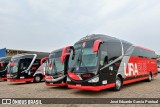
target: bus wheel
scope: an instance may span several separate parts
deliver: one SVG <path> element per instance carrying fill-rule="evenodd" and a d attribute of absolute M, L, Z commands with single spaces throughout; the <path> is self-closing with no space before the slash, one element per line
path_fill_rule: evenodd
<path fill-rule="evenodd" d="M 39 75 L 35 75 L 34 79 L 34 83 L 35 82 L 37 83 L 41 81 L 41 76 Z"/>
<path fill-rule="evenodd" d="M 116 91 L 120 91 L 120 90 L 122 86 L 122 80 L 118 77 L 117 76 L 115 83 L 114 91 L 115 90 Z"/>
<path fill-rule="evenodd" d="M 148 78 L 148 82 L 151 82 L 152 78 L 152 74 L 150 73 Z"/>

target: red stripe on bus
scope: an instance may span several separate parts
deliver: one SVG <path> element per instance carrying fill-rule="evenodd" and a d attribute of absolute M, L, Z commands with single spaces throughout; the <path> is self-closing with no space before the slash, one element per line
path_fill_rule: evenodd
<path fill-rule="evenodd" d="M 51 83 L 46 83 L 46 82 L 44 83 L 48 86 L 67 86 L 67 83 L 61 83 L 57 84 Z"/>
<path fill-rule="evenodd" d="M 6 81 L 8 79 L 6 78 L 0 78 L 0 80 Z"/>
<path fill-rule="evenodd" d="M 139 81 L 144 80 L 149 78 L 147 77 L 143 77 L 139 78 L 130 80 L 124 81 L 123 84 L 127 84 Z"/>
<path fill-rule="evenodd" d="M 34 81 L 34 78 L 21 79 L 9 79 L 8 77 L 7 81 L 10 82 L 24 82 L 31 81 L 29 82 Z"/>
<path fill-rule="evenodd" d="M 111 88 L 115 86 L 115 83 L 111 83 L 113 84 L 109 84 L 100 86 L 86 86 L 76 85 L 72 85 L 68 84 L 68 88 L 70 88 L 82 90 L 86 90 L 95 91 L 99 91 L 105 89 Z"/>

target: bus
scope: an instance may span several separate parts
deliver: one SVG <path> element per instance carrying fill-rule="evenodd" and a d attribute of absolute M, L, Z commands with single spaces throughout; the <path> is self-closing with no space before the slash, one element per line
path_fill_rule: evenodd
<path fill-rule="evenodd" d="M 157 66 L 156 55 L 154 51 L 140 46 L 136 46 L 131 43 L 128 42 L 117 38 L 105 35 L 99 34 L 92 34 L 81 39 L 77 42 L 74 45 L 71 49 L 71 51 L 69 61 L 68 75 L 67 80 L 68 88 L 71 88 L 83 90 L 98 91 L 109 88 L 113 88 L 115 91 L 119 91 L 122 87 L 123 85 L 143 80 L 151 81 L 158 74 L 157 70 Z"/>
<path fill-rule="evenodd" d="M 9 63 L 11 59 L 11 57 L 3 57 L 1 58 L 0 59 L 0 80 L 6 81 L 7 79 L 7 68 Z"/>
<path fill-rule="evenodd" d="M 70 54 L 69 51 L 70 47 L 65 47 L 67 48 L 59 49 L 55 50 L 50 53 L 48 62 L 46 67 L 45 78 L 45 84 L 48 86 L 67 86 L 66 81 L 67 77 L 68 63 Z"/>
<path fill-rule="evenodd" d="M 19 54 L 12 57 L 8 67 L 7 80 L 9 82 L 41 82 L 44 78 L 44 69 L 46 65 L 46 61 L 44 60 L 47 60 L 49 54 L 45 53 L 27 53 L 25 54 Z"/>

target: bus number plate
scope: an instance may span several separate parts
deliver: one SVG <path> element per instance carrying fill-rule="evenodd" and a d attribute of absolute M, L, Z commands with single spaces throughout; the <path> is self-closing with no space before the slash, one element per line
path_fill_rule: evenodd
<path fill-rule="evenodd" d="M 81 87 L 81 84 L 76 84 L 77 87 Z"/>

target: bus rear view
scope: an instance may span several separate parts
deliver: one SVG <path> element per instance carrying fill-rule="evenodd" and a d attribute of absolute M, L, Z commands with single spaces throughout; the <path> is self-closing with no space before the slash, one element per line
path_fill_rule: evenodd
<path fill-rule="evenodd" d="M 45 66 L 41 60 L 45 60 L 42 58 L 47 57 L 48 57 L 48 54 L 18 54 L 20 55 L 13 56 L 9 64 L 8 68 L 7 81 L 12 82 L 32 82 L 32 81 L 36 82 L 40 82 L 44 77 L 44 68 Z"/>

